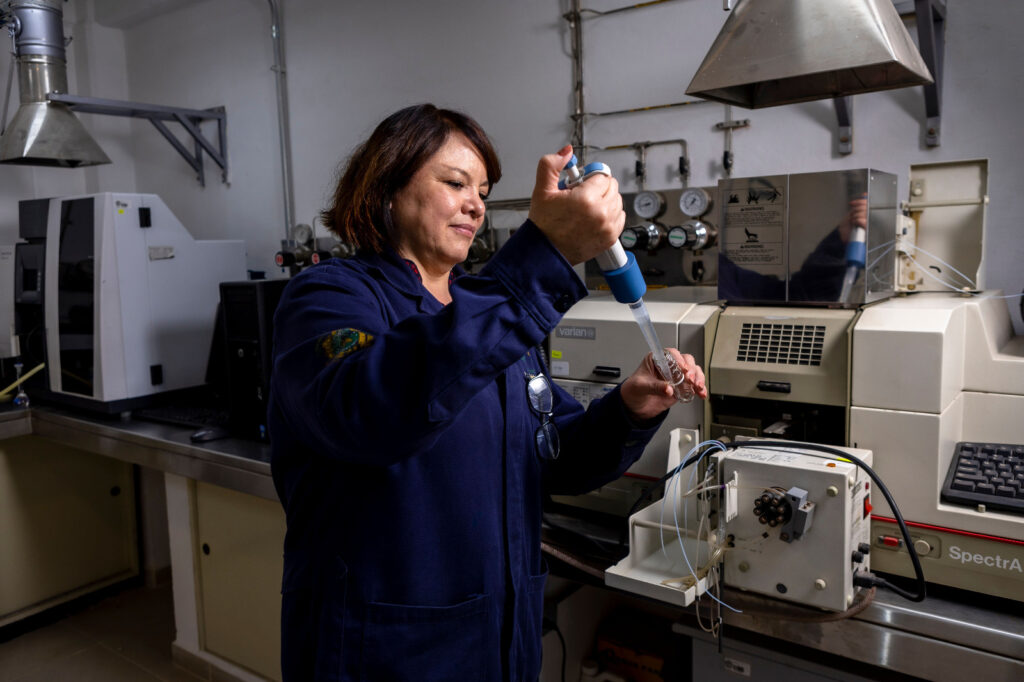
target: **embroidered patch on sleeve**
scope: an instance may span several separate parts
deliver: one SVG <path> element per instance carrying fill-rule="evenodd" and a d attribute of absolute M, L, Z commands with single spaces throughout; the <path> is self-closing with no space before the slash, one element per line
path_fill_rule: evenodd
<path fill-rule="evenodd" d="M 335 330 L 321 337 L 318 341 L 319 351 L 329 360 L 337 360 L 363 348 L 369 347 L 374 341 L 374 336 L 365 332 L 351 328 Z"/>

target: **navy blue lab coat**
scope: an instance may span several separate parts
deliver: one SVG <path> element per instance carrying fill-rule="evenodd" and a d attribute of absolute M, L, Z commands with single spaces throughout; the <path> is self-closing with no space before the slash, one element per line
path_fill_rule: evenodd
<path fill-rule="evenodd" d="M 526 382 L 544 369 L 535 349 L 574 302 L 587 295 L 582 282 L 539 229 L 528 220 L 477 275 L 460 275 L 451 285 L 453 303 L 442 307 L 395 251 L 326 261 L 295 276 L 284 291 L 275 319 L 273 378 L 269 412 L 273 480 L 287 515 L 282 606 L 282 666 L 285 680 L 452 680 L 469 681 L 536 680 L 540 671 L 542 606 L 546 569 L 540 548 L 542 490 L 572 493 L 590 490 L 621 475 L 640 455 L 661 419 L 634 426 L 627 417 L 617 389 L 585 411 L 571 396 L 556 387 L 554 417 L 562 437 L 560 458 L 542 461 L 533 438 L 541 419 L 528 405 Z"/>

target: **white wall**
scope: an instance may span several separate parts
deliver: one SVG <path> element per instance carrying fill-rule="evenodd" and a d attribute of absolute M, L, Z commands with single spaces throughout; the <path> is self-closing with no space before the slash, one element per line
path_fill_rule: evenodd
<path fill-rule="evenodd" d="M 505 177 L 494 190 L 497 198 L 525 197 L 530 193 L 537 157 L 569 140 L 572 76 L 565 0 L 469 0 L 346 2 L 327 0 L 282 0 L 287 48 L 296 221 L 310 222 L 329 197 L 338 165 L 382 117 L 401 106 L 422 101 L 463 109 L 477 118 L 492 135 L 504 162 Z M 98 18 L 116 27 L 75 25 L 80 43 L 72 51 L 72 80 L 89 86 L 90 94 L 194 108 L 227 106 L 231 184 L 221 184 L 218 169 L 207 161 L 207 187 L 199 188 L 192 171 L 148 123 L 131 122 L 129 139 L 97 122 L 103 117 L 83 116 L 119 170 L 71 171 L 0 167 L 0 241 L 13 224 L 16 198 L 100 189 L 158 192 L 198 238 L 246 238 L 251 268 L 268 269 L 284 232 L 268 2 L 264 0 L 147 1 L 144 8 L 126 0 L 75 0 L 66 7 L 95 8 Z M 835 151 L 835 115 L 830 101 L 752 111 L 733 108 L 734 118 L 750 118 L 752 126 L 734 133 L 735 176 L 870 167 L 897 173 L 904 198 L 910 164 L 978 158 L 991 161 L 985 263 L 987 285 L 1018 293 L 1024 285 L 1024 244 L 1017 218 L 1016 188 L 1022 182 L 1015 119 L 1024 107 L 1024 53 L 1012 28 L 1024 22 L 1024 4 L 993 0 L 948 0 L 941 147 L 928 149 L 923 142 L 924 103 L 920 87 L 854 97 L 855 153 L 841 158 Z M 684 100 L 690 78 L 726 17 L 718 0 L 682 0 L 583 22 L 587 111 L 603 111 Z M 689 140 L 693 185 L 717 183 L 724 137 L 712 128 L 725 114 L 721 104 L 704 105 L 590 120 L 586 142 L 602 146 L 679 137 Z M 649 159 L 649 187 L 675 187 L 676 148 L 652 148 Z M 631 152 L 606 152 L 600 157 L 611 164 L 626 191 L 634 189 Z M 629 4 L 615 0 L 588 0 L 584 6 L 604 10 Z"/>
<path fill-rule="evenodd" d="M 193 109 L 226 106 L 230 184 L 222 183 L 220 169 L 204 154 L 206 185 L 201 188 L 192 169 L 148 122 L 136 122 L 133 151 L 135 155 L 137 191 L 158 193 L 197 239 L 242 238 L 248 242 L 250 268 L 268 269 L 284 233 L 274 87 L 273 61 L 268 4 L 263 0 L 218 0 L 191 4 L 141 22 L 125 30 L 128 82 L 132 100 Z M 201 126 L 210 141 L 216 141 L 216 127 L 211 121 Z M 191 151 L 193 144 L 176 124 L 168 124 Z"/>

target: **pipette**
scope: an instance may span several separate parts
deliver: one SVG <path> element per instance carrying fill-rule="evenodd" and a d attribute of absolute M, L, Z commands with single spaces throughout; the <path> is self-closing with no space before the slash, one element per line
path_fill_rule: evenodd
<path fill-rule="evenodd" d="M 663 379 L 672 384 L 676 398 L 681 402 L 690 402 L 694 396 L 692 388 L 685 380 L 685 374 L 675 361 L 661 345 L 642 297 L 646 292 L 646 285 L 634 255 L 625 251 L 617 240 L 613 247 L 597 255 L 595 259 L 615 299 L 629 307 L 651 352 L 651 357 Z M 606 164 L 598 162 L 588 164 L 580 169 L 577 158 L 574 154 L 564 168 L 565 177 L 557 183 L 561 190 L 581 183 L 589 177 L 596 174 L 611 176 L 611 170 Z"/>

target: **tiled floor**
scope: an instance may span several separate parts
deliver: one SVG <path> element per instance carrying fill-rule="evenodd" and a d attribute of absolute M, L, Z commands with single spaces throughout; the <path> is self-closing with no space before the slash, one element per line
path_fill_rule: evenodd
<path fill-rule="evenodd" d="M 174 634 L 171 588 L 165 586 L 160 588 L 132 587 L 78 610 L 55 622 L 0 643 L 0 682 L 49 682 L 60 681 L 89 682 L 195 682 L 199 679 L 172 665 L 170 645 Z"/>

